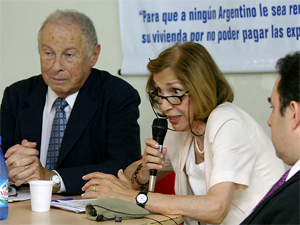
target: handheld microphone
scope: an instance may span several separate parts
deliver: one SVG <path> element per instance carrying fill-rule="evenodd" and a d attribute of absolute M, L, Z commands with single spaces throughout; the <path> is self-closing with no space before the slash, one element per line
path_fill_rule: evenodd
<path fill-rule="evenodd" d="M 163 143 L 167 130 L 167 120 L 165 119 L 157 118 L 155 119 L 154 120 L 152 126 L 152 133 L 153 139 L 159 143 L 159 146 L 158 151 L 160 151 L 161 152 L 163 147 Z M 150 173 L 149 185 L 148 190 L 149 192 L 153 192 L 154 191 L 157 173 L 157 170 L 151 168 Z"/>

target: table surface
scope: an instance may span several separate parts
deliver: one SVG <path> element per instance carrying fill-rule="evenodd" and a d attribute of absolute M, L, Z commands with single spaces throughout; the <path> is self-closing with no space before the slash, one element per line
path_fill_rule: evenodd
<path fill-rule="evenodd" d="M 31 212 L 31 203 L 29 199 L 25 201 L 9 203 L 9 213 L 7 219 L 0 221 L 0 224 L 3 225 L 11 224 L 18 225 L 28 224 L 45 225 L 52 224 L 59 225 L 63 224 L 64 225 L 70 224 L 74 225 L 78 224 L 83 225 L 87 225 L 92 224 L 96 225 L 97 222 L 88 219 L 85 213 L 76 213 L 68 211 L 61 209 L 51 207 L 50 212 Z M 185 217 L 178 215 L 160 215 L 152 214 L 146 216 L 147 218 L 134 219 L 130 220 L 122 220 L 122 222 L 118 222 L 117 224 L 137 225 L 140 224 L 154 224 L 173 225 L 182 223 Z M 114 221 L 102 221 L 100 225 L 107 225 L 112 224 L 116 225 L 116 222 Z M 53 195 L 51 199 L 58 199 L 63 197 L 58 195 Z M 83 199 L 79 196 L 70 196 L 76 199 Z"/>

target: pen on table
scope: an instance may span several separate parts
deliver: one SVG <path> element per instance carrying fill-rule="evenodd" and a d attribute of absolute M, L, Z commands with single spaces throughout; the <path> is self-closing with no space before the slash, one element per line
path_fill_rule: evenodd
<path fill-rule="evenodd" d="M 54 202 L 65 201 L 73 200 L 73 198 L 62 198 L 64 199 L 59 199 L 53 200 L 50 202 Z"/>

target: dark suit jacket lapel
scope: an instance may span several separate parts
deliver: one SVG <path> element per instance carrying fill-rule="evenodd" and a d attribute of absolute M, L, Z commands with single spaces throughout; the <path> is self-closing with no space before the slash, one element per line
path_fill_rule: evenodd
<path fill-rule="evenodd" d="M 281 186 L 275 191 L 266 199 L 259 205 L 247 219 L 247 221 L 251 221 L 252 219 L 253 218 L 264 208 L 273 197 L 280 193 L 283 189 L 292 184 L 298 180 L 299 180 L 300 172 L 299 170 L 297 173 Z"/>
<path fill-rule="evenodd" d="M 38 84 L 33 90 L 31 94 L 27 97 L 26 101 L 28 105 L 28 107 L 22 111 L 19 115 L 20 119 L 20 128 L 24 138 L 31 137 L 32 139 L 27 141 L 32 141 L 37 142 L 37 146 L 36 149 L 40 150 L 41 142 L 42 124 L 42 120 L 45 101 L 45 98 L 47 90 L 47 86 L 44 82 L 42 78 L 41 79 L 41 80 Z"/>
<path fill-rule="evenodd" d="M 93 101 L 97 92 L 93 88 L 93 83 L 97 81 L 95 81 L 95 74 L 92 72 L 89 77 L 82 89 L 79 92 L 73 108 L 68 121 L 61 147 L 57 164 L 58 167 L 68 153 L 76 143 L 97 110 L 97 106 Z"/>

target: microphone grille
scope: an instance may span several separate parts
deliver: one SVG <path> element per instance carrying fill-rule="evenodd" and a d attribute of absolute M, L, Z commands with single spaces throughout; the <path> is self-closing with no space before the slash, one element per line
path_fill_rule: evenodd
<path fill-rule="evenodd" d="M 167 120 L 165 119 L 159 118 L 157 118 L 153 120 L 152 131 L 155 133 L 161 133 L 165 135 L 167 131 Z"/>

